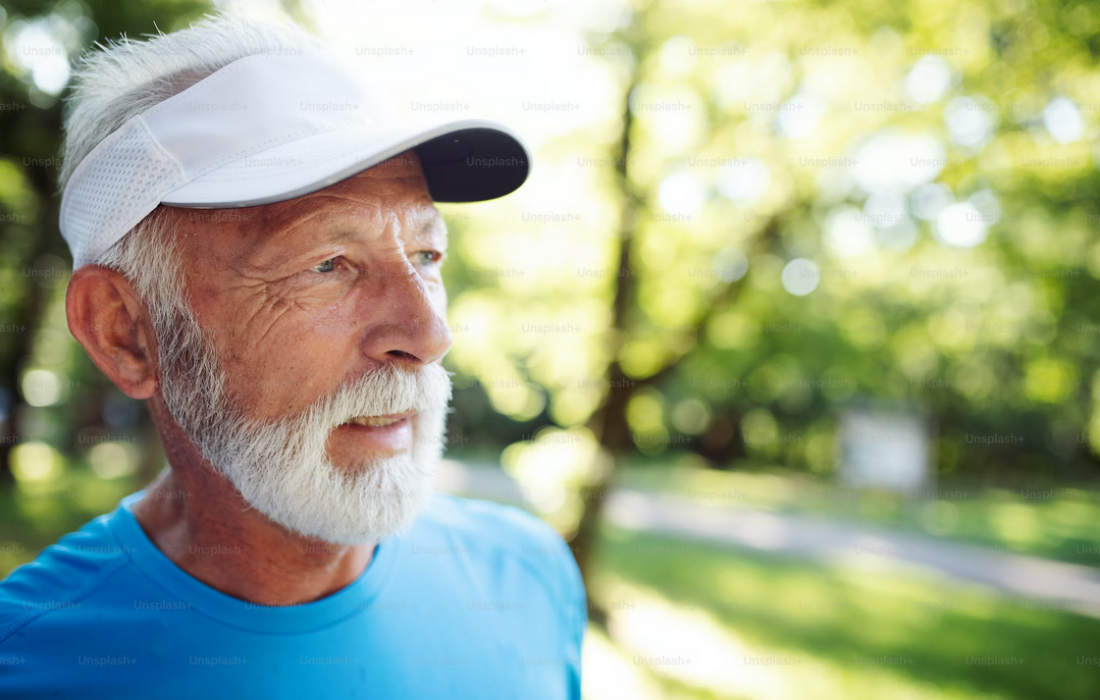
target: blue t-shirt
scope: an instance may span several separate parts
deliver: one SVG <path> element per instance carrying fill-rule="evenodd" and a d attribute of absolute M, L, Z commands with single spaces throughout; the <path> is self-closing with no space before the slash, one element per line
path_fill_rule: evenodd
<path fill-rule="evenodd" d="M 324 700 L 340 698 L 435 699 L 496 698 L 580 698 L 580 651 L 587 616 L 584 588 L 567 544 L 550 527 L 518 508 L 436 494 L 405 535 L 383 539 L 364 573 L 347 587 L 317 602 L 285 607 L 263 606 L 228 596 L 187 575 L 154 546 L 130 511 L 142 492 L 125 497 L 118 508 L 66 536 L 0 583 L 0 698 L 286 698 Z"/>

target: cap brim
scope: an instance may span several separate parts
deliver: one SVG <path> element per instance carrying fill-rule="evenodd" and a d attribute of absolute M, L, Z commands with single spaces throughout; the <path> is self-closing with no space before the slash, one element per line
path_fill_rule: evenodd
<path fill-rule="evenodd" d="M 279 202 L 306 195 L 336 183 L 411 149 L 416 151 L 425 175 L 431 197 L 438 202 L 469 202 L 489 200 L 509 194 L 523 184 L 530 171 L 530 155 L 522 141 L 504 126 L 491 121 L 471 119 L 444 123 L 426 127 L 413 127 L 380 131 L 376 127 L 366 126 L 314 135 L 240 158 L 203 175 L 161 198 L 161 204 L 188 208 L 237 208 Z"/>

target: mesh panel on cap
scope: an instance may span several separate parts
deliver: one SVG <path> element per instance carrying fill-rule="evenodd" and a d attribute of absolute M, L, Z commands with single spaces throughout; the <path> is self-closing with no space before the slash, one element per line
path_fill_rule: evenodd
<path fill-rule="evenodd" d="M 179 162 L 163 149 L 150 132 L 142 117 L 137 115 L 97 146 L 73 174 L 60 220 L 69 222 L 62 231 L 73 252 L 74 269 L 93 261 L 155 209 L 162 196 L 185 183 L 186 179 Z"/>

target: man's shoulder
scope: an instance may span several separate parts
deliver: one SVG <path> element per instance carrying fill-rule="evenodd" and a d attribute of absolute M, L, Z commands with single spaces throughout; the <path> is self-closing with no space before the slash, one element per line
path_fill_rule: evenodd
<path fill-rule="evenodd" d="M 111 534 L 107 523 L 111 513 L 92 520 L 79 530 L 66 535 L 45 549 L 32 561 L 16 569 L 6 578 L 0 581 L 0 645 L 26 625 L 46 615 L 63 614 L 67 611 L 79 611 L 84 605 L 82 601 L 102 585 L 104 581 L 128 563 L 127 555 Z"/>
<path fill-rule="evenodd" d="M 510 551 L 517 554 L 539 546 L 550 546 L 556 549 L 565 547 L 564 540 L 553 528 L 536 516 L 517 506 L 436 492 L 418 519 L 414 529 L 427 536 L 439 536 L 460 537 L 474 539 L 486 547 Z"/>
<path fill-rule="evenodd" d="M 411 547 L 439 547 L 452 552 L 482 559 L 496 559 L 502 557 L 521 561 L 540 575 L 553 574 L 566 579 L 569 585 L 580 585 L 579 574 L 570 549 L 560 534 L 545 522 L 520 507 L 488 501 L 436 493 L 410 531 L 407 544 Z"/>

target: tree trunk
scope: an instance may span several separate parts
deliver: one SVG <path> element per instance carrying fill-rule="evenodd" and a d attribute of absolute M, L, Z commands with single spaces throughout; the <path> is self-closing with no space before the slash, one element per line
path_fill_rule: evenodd
<path fill-rule="evenodd" d="M 583 512 L 576 532 L 570 543 L 587 589 L 591 589 L 591 566 L 597 541 L 603 503 L 618 473 L 624 455 L 634 447 L 626 417 L 626 408 L 637 383 L 626 377 L 618 360 L 616 348 L 607 371 L 608 393 L 603 407 L 589 423 L 601 446 L 611 456 L 612 466 L 600 480 L 583 492 Z M 637 220 L 639 199 L 631 184 L 628 167 L 631 157 L 631 129 L 633 120 L 629 100 L 637 82 L 632 78 L 623 97 L 623 128 L 616 161 L 617 180 L 622 198 L 618 239 L 619 245 L 618 271 L 615 280 L 614 309 L 611 332 L 620 338 L 625 337 L 628 311 L 633 300 L 635 271 L 631 262 L 631 244 Z M 589 617 L 597 625 L 606 626 L 606 610 L 590 602 Z"/>

